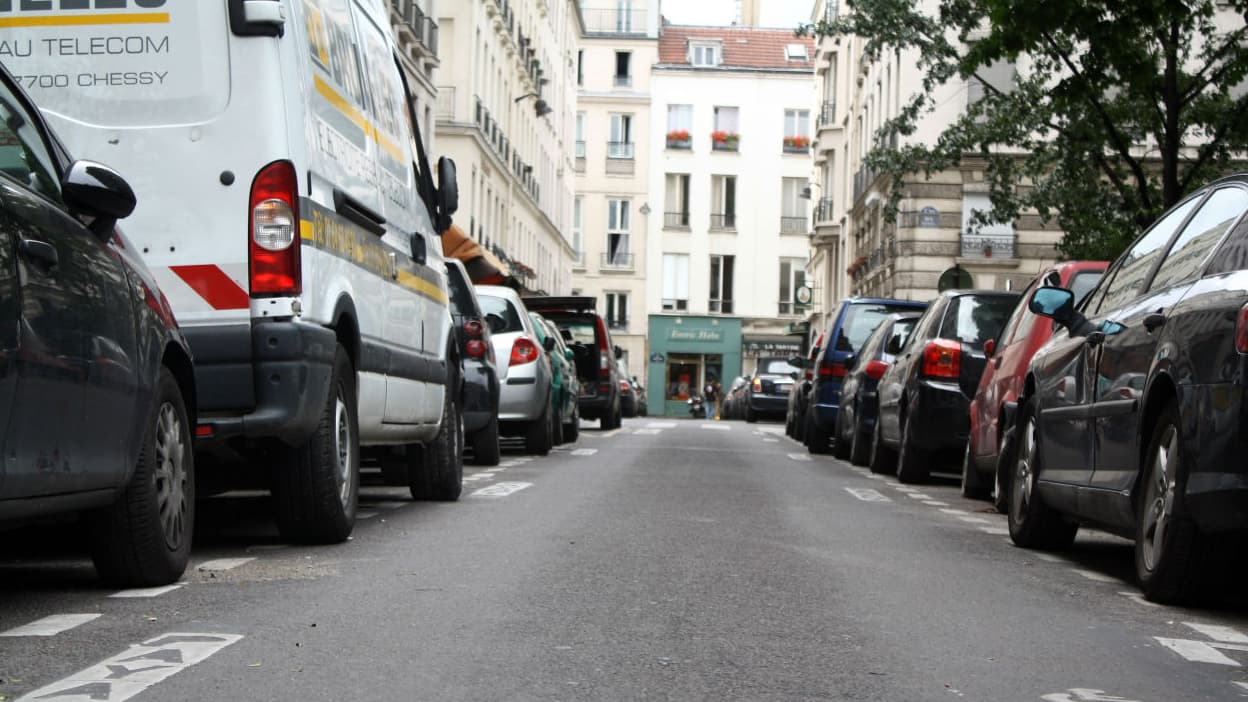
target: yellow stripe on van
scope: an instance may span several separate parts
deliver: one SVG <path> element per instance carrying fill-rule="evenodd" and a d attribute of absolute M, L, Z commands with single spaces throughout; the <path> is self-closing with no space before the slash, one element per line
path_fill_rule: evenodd
<path fill-rule="evenodd" d="M 448 298 L 445 292 L 438 286 L 407 271 L 399 270 L 398 283 L 436 301 L 442 305 L 448 304 Z"/>
<path fill-rule="evenodd" d="M 120 14 L 82 15 L 36 16 L 26 17 L 0 18 L 0 28 L 70 26 L 116 25 L 125 24 L 168 24 L 170 20 L 170 13 L 124 13 Z"/>
<path fill-rule="evenodd" d="M 316 92 L 328 101 L 331 105 L 355 124 L 370 138 L 400 163 L 405 163 L 406 159 L 402 149 L 372 125 L 358 109 L 319 76 L 313 76 Z"/>

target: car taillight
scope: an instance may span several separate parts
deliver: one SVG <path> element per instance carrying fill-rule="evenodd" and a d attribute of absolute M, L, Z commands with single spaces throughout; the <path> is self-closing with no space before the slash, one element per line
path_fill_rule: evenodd
<path fill-rule="evenodd" d="M 928 343 L 923 352 L 923 359 L 922 374 L 929 377 L 958 378 L 960 371 L 960 365 L 961 347 L 959 342 L 942 339 L 935 339 Z"/>
<path fill-rule="evenodd" d="M 866 366 L 864 370 L 865 374 L 872 379 L 879 380 L 889 367 L 889 364 L 879 360 L 871 360 Z"/>
<path fill-rule="evenodd" d="M 477 339 L 466 341 L 465 349 L 468 356 L 476 358 L 486 357 L 487 345 L 484 341 Z"/>
<path fill-rule="evenodd" d="M 622 380 L 620 382 L 620 388 L 621 392 L 629 392 L 631 387 L 630 382 Z"/>
<path fill-rule="evenodd" d="M 515 366 L 522 365 L 536 361 L 538 359 L 540 351 L 536 343 L 528 337 L 518 337 L 513 344 L 510 359 L 509 366 Z"/>
<path fill-rule="evenodd" d="M 1241 308 L 1238 316 L 1235 340 L 1237 351 L 1241 353 L 1248 353 L 1248 303 Z"/>
<path fill-rule="evenodd" d="M 826 359 L 819 364 L 819 377 L 829 377 L 840 378 L 845 376 L 847 372 L 846 366 L 842 363 L 835 362 L 829 359 Z"/>
<path fill-rule="evenodd" d="M 301 293 L 301 252 L 297 178 L 293 165 L 288 161 L 278 161 L 265 166 L 255 177 L 250 192 L 249 225 L 249 282 L 251 295 L 297 295 Z"/>

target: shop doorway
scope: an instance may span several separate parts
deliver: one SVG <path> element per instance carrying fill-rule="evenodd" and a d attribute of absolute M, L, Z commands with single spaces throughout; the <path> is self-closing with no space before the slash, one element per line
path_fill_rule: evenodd
<path fill-rule="evenodd" d="M 722 380 L 723 358 L 720 354 L 697 355 L 693 354 L 670 354 L 667 358 L 665 376 L 665 414 L 672 416 L 688 415 L 688 400 L 694 395 L 703 396 L 706 384 L 715 384 L 718 392 L 722 392 Z"/>

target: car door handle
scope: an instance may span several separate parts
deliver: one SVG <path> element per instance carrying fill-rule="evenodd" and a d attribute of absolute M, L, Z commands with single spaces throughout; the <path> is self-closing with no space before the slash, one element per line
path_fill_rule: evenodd
<path fill-rule="evenodd" d="M 1142 324 L 1150 334 L 1165 324 L 1166 320 L 1165 315 L 1160 312 L 1147 315 L 1142 322 Z"/>
<path fill-rule="evenodd" d="M 50 267 L 59 264 L 59 254 L 54 246 L 44 241 L 32 239 L 22 239 L 19 244 L 19 249 L 23 256 L 30 260 L 44 265 Z"/>

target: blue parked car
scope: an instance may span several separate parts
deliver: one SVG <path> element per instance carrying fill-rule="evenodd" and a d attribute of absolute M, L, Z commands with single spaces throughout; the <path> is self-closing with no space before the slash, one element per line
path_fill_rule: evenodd
<path fill-rule="evenodd" d="M 816 363 L 816 368 L 810 393 L 810 405 L 806 413 L 806 428 L 804 440 L 810 452 L 817 454 L 828 453 L 831 449 L 831 438 L 836 425 L 842 383 L 851 365 L 867 340 L 880 324 L 892 313 L 926 309 L 926 303 L 885 299 L 847 298 L 840 304 L 824 337 L 825 342 Z"/>
<path fill-rule="evenodd" d="M 841 459 L 848 459 L 855 465 L 865 466 L 868 462 L 875 422 L 878 414 L 878 383 L 914 329 L 922 313 L 915 311 L 890 314 L 866 341 L 843 381 L 833 448 L 834 455 Z"/>

